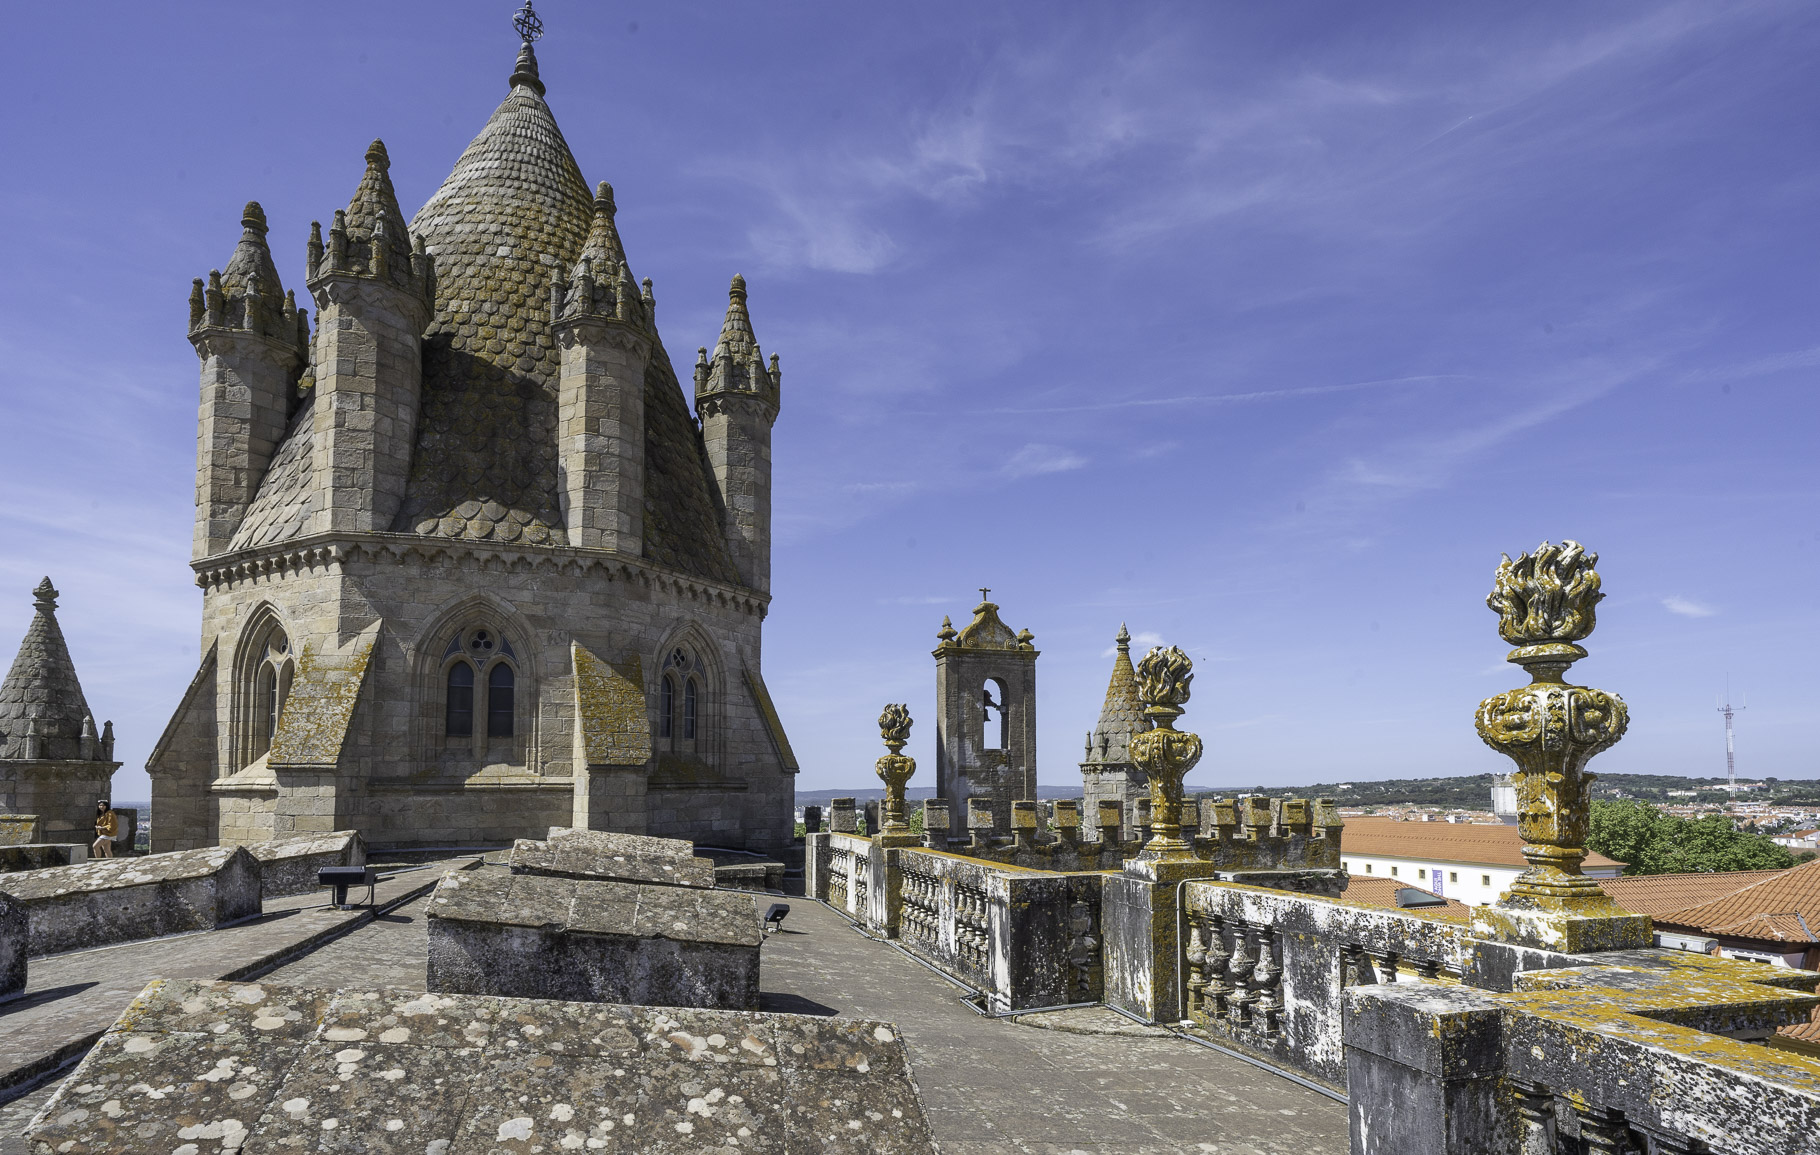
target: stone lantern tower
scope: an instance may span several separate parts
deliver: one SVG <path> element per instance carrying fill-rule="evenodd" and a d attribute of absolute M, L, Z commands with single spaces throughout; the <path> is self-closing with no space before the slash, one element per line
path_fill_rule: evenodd
<path fill-rule="evenodd" d="M 991 591 L 982 589 L 983 598 L 969 624 L 957 632 L 946 617 L 934 653 L 937 669 L 937 796 L 948 801 L 951 814 L 966 814 L 968 798 L 988 799 L 995 831 L 1009 831 L 1013 801 L 1036 799 L 1036 698 L 1035 665 L 1039 655 L 1029 630 L 1014 634 L 998 617 L 998 606 L 983 597 Z"/>

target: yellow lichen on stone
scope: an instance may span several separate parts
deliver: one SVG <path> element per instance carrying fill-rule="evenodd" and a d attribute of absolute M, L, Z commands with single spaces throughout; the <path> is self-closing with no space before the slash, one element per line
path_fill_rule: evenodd
<path fill-rule="evenodd" d="M 577 753 L 584 765 L 609 766 L 635 766 L 647 764 L 652 754 L 652 736 L 645 695 L 641 660 L 635 653 L 617 667 L 604 661 L 578 643 L 571 643 L 577 728 Z"/>
<path fill-rule="evenodd" d="M 271 766 L 336 766 L 341 752 L 381 625 L 376 621 L 339 652 L 328 654 L 306 644 L 300 655 L 295 678 L 278 721 L 268 757 Z"/>

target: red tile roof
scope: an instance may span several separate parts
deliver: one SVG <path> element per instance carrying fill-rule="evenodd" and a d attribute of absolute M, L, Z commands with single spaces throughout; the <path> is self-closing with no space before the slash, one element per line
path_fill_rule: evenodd
<path fill-rule="evenodd" d="M 1820 859 L 1784 871 L 1710 901 L 1662 913 L 1654 919 L 1658 924 L 1690 929 L 1701 932 L 1801 944 L 1820 943 L 1820 938 L 1809 928 L 1820 927 Z"/>
<path fill-rule="evenodd" d="M 1424 888 L 1412 886 L 1398 879 L 1385 876 L 1352 875 L 1345 890 L 1340 896 L 1343 901 L 1384 909 L 1405 909 L 1417 912 L 1465 916 L 1470 914 L 1471 908 L 1452 898 L 1445 899 L 1445 906 L 1438 905 L 1407 908 L 1398 907 L 1396 892 L 1403 889 L 1412 889 L 1432 893 Z"/>
<path fill-rule="evenodd" d="M 1601 888 L 1624 909 L 1656 918 L 1668 912 L 1710 902 L 1753 884 L 1781 874 L 1782 870 L 1688 873 L 1630 876 L 1601 880 Z"/>
<path fill-rule="evenodd" d="M 1516 826 L 1435 822 L 1408 822 L 1376 817 L 1347 818 L 1342 834 L 1342 854 L 1465 863 L 1522 868 L 1528 865 L 1521 852 L 1522 840 Z M 1619 866 L 1624 865 L 1600 854 L 1589 853 L 1584 861 L 1587 866 Z"/>

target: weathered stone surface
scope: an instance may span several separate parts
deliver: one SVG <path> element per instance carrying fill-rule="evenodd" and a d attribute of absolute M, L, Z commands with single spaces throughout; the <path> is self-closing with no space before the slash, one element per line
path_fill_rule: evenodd
<path fill-rule="evenodd" d="M 429 987 L 443 992 L 671 1006 L 752 1009 L 758 1005 L 759 951 L 763 938 L 755 901 L 749 894 L 611 881 L 592 881 L 485 870 L 443 878 L 429 906 Z"/>
<path fill-rule="evenodd" d="M 34 844 L 23 846 L 0 846 L 0 874 L 68 865 L 87 860 L 87 847 L 79 844 Z"/>
<path fill-rule="evenodd" d="M 28 845 L 36 841 L 39 822 L 38 815 L 0 814 L 0 847 L 8 847 Z"/>
<path fill-rule="evenodd" d="M 260 864 L 261 892 L 264 898 L 285 897 L 313 892 L 319 888 L 316 872 L 325 867 L 366 865 L 366 846 L 358 831 L 346 830 L 320 835 L 272 840 L 249 844 L 246 848 Z"/>
<path fill-rule="evenodd" d="M 97 859 L 78 865 L 0 875 L 0 889 L 24 905 L 29 915 L 28 954 L 35 956 L 187 931 L 209 929 L 260 914 L 259 864 L 243 847 L 219 847 L 124 859 Z"/>
<path fill-rule="evenodd" d="M 600 831 L 552 828 L 546 841 L 517 840 L 513 847 L 509 865 L 514 872 L 580 879 L 615 880 L 707 888 L 715 886 L 715 868 L 711 859 L 695 857 L 689 841 Z"/>
<path fill-rule="evenodd" d="M 716 885 L 722 888 L 762 892 L 781 890 L 785 865 L 780 862 L 753 862 L 717 866 L 713 869 Z"/>
<path fill-rule="evenodd" d="M 1651 1137 L 1650 1150 L 1820 1153 L 1820 1061 L 1739 1041 L 1763 1037 L 1779 1023 L 1805 1021 L 1820 999 L 1804 990 L 1820 976 L 1653 948 L 1603 956 L 1609 963 L 1523 973 L 1514 991 L 1492 992 L 1430 982 L 1360 987 L 1347 992 L 1344 1021 L 1354 1151 L 1364 1155 L 1534 1149 L 1552 1132 L 1584 1139 L 1589 1150 L 1625 1150 L 1633 1130 Z"/>
<path fill-rule="evenodd" d="M 273 985 L 158 981 L 150 985 L 62 1086 L 27 1133 L 35 1152 L 291 1150 L 426 1153 L 569 1151 L 676 1154 L 718 1150 L 906 1154 L 935 1151 L 904 1047 L 891 1024 L 790 1015 L 595 1005 L 393 991 L 324 991 Z"/>
<path fill-rule="evenodd" d="M 8 1000 L 22 993 L 27 985 L 28 915 L 24 905 L 4 893 L 0 893 L 0 1001 Z"/>

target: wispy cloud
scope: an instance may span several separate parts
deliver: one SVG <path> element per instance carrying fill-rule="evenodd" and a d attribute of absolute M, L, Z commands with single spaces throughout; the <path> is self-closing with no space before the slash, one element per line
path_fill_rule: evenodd
<path fill-rule="evenodd" d="M 1661 603 L 1666 610 L 1677 615 L 1694 618 L 1712 617 L 1718 613 L 1716 609 L 1690 599 L 1678 596 L 1669 596 L 1661 599 Z"/>
<path fill-rule="evenodd" d="M 1002 467 L 1002 471 L 1010 477 L 1019 478 L 1065 472 L 1081 468 L 1088 464 L 1087 458 L 1071 450 L 1054 445 L 1031 443 L 1024 446 L 1011 456 Z"/>
<path fill-rule="evenodd" d="M 1141 654 L 1154 647 L 1165 645 L 1165 640 L 1161 634 L 1150 631 L 1143 631 L 1131 636 L 1130 645 L 1133 651 Z M 1117 652 L 1116 644 L 1107 648 L 1101 653 L 1100 658 L 1113 658 Z"/>

